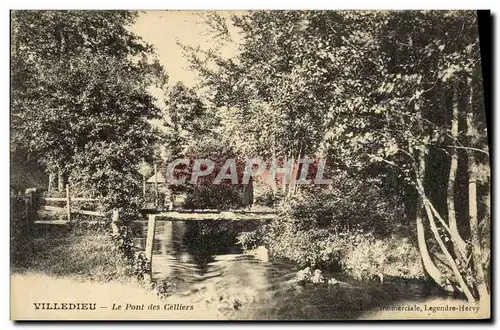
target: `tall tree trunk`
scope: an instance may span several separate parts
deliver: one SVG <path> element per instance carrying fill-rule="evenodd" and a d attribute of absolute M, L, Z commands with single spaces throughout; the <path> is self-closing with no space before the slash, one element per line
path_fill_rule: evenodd
<path fill-rule="evenodd" d="M 422 202 L 418 201 L 416 208 L 416 219 L 417 235 L 418 245 L 422 261 L 423 266 L 428 275 L 437 283 L 441 283 L 442 275 L 441 271 L 437 268 L 433 261 L 429 252 L 425 236 L 425 229 L 423 221 L 424 217 L 424 206 Z M 425 176 L 426 169 L 425 166 L 425 160 L 423 155 L 419 155 L 419 163 L 417 176 L 419 176 L 422 181 Z"/>
<path fill-rule="evenodd" d="M 467 296 L 467 300 L 474 303 L 475 299 L 462 276 L 454 259 L 449 252 L 441 237 L 434 218 L 433 212 L 431 208 L 431 203 L 426 194 L 423 182 L 425 177 L 426 160 L 424 159 L 426 153 L 422 152 L 419 158 L 419 175 L 416 176 L 416 181 L 417 189 L 420 195 L 425 212 L 429 221 L 430 227 L 431 230 L 437 243 L 448 262 L 448 266 L 452 269 L 455 279 L 458 283 L 462 292 Z M 437 282 L 447 290 L 450 290 L 446 284 L 441 281 Z"/>
<path fill-rule="evenodd" d="M 274 135 L 273 134 L 272 151 L 272 159 L 275 160 L 276 160 L 276 140 Z M 274 177 L 272 182 L 273 196 L 275 198 L 276 198 L 277 192 L 277 186 L 275 177 Z M 269 176 L 270 174 L 271 176 L 271 169 L 267 172 Z M 271 165 L 272 167 L 272 164 Z"/>
<path fill-rule="evenodd" d="M 477 185 L 477 161 L 473 150 L 467 150 L 469 181 L 468 185 L 469 211 L 469 217 L 471 237 L 472 256 L 474 268 L 476 287 L 480 300 L 489 300 L 489 292 L 487 287 L 485 274 L 482 263 L 481 243 L 478 225 Z M 466 133 L 467 139 L 471 148 L 474 134 L 473 109 L 473 92 L 474 92 L 470 79 L 468 79 L 468 86 L 470 86 L 470 90 L 469 101 L 466 119 L 467 128 Z"/>
<path fill-rule="evenodd" d="M 457 257 L 461 256 L 463 254 L 456 250 L 466 251 L 466 244 L 459 232 L 457 222 L 455 203 L 455 188 L 458 164 L 458 153 L 456 148 L 452 148 L 450 151 L 451 155 L 451 160 L 448 183 L 447 190 L 447 198 L 448 222 L 450 231 L 459 246 L 455 247 L 455 253 Z M 455 83 L 453 92 L 452 113 L 451 124 L 452 146 L 456 145 L 458 141 L 459 129 L 459 123 L 458 92 L 457 83 Z"/>
<path fill-rule="evenodd" d="M 299 160 L 301 159 L 302 149 L 302 144 L 300 141 L 299 145 L 299 149 L 292 165 L 290 177 L 290 187 L 288 192 L 288 196 L 289 198 L 295 195 L 297 185 L 296 183 L 299 177 L 300 173 L 300 165 Z"/>
<path fill-rule="evenodd" d="M 287 198 L 289 189 L 290 187 L 290 180 L 292 176 L 290 172 L 289 170 L 287 176 L 285 172 L 282 176 L 281 184 L 282 182 L 282 193 L 285 199 Z M 291 152 L 288 152 L 285 157 L 284 159 L 283 166 L 287 167 L 289 161 L 291 156 Z M 292 164 L 293 166 L 293 161 Z"/>

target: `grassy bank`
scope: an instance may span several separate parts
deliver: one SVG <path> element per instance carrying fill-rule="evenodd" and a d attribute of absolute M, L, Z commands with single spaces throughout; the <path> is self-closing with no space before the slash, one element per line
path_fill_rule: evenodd
<path fill-rule="evenodd" d="M 22 249 L 17 248 L 17 255 L 11 256 L 12 273 L 37 273 L 55 277 L 70 277 L 84 281 L 92 281 L 107 282 L 111 280 L 122 282 L 131 281 L 132 266 L 122 257 L 112 241 L 110 234 L 101 229 L 80 229 L 63 227 L 49 228 L 38 228 L 29 243 Z"/>

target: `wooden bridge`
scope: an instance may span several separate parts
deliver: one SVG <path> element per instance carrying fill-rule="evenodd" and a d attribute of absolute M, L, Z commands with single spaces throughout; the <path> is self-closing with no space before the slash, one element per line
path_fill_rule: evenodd
<path fill-rule="evenodd" d="M 74 197 L 70 198 L 69 186 L 66 186 L 66 197 L 42 197 L 35 193 L 35 190 L 27 189 L 27 205 L 32 223 L 40 225 L 64 225 L 71 222 L 72 214 L 80 214 L 104 218 L 108 215 L 100 211 L 85 210 L 74 207 L 74 202 L 97 202 L 99 199 L 92 198 Z M 220 220 L 235 221 L 264 220 L 273 220 L 276 216 L 275 211 L 271 208 L 258 207 L 260 209 L 246 210 L 228 210 L 224 211 L 216 209 L 176 209 L 167 211 L 155 209 L 142 209 L 141 212 L 145 217 L 143 220 L 139 219 L 133 222 L 147 222 L 149 217 L 154 216 L 156 221 L 216 221 Z M 60 214 L 64 214 L 64 218 L 43 220 L 36 216 L 47 212 L 49 213 L 56 212 Z M 64 206 L 42 205 L 37 209 L 39 199 L 43 199 L 46 203 L 53 202 L 64 203 Z M 114 212 L 112 222 L 118 222 L 119 215 Z"/>
<path fill-rule="evenodd" d="M 192 210 L 180 209 L 164 211 L 160 211 L 153 209 L 143 209 L 142 212 L 145 218 L 132 221 L 138 223 L 147 223 L 147 234 L 145 252 L 146 258 L 151 262 L 153 255 L 153 246 L 156 224 L 157 221 L 268 221 L 277 218 L 277 213 L 271 208 L 265 208 L 261 207 L 260 209 L 246 210 L 229 210 L 225 211 L 214 209 L 198 209 Z M 74 213 L 99 217 L 105 219 L 107 215 L 99 211 L 82 210 L 74 207 L 72 202 L 94 202 L 98 199 L 88 198 L 70 198 L 70 194 L 69 187 L 66 187 L 66 197 L 55 198 L 41 197 L 47 202 L 55 202 L 64 203 L 64 206 L 57 206 L 43 205 L 37 210 L 39 196 L 35 190 L 28 189 L 26 196 L 26 206 L 28 226 L 35 225 L 68 225 L 71 221 L 71 215 Z M 41 220 L 37 215 L 38 212 L 48 212 L 57 212 L 65 214 L 65 219 L 59 219 Z M 111 225 L 113 233 L 118 233 L 119 211 L 113 211 L 111 221 Z"/>
<path fill-rule="evenodd" d="M 207 209 L 191 210 L 179 209 L 164 212 L 148 214 L 148 218 L 154 216 L 156 221 L 218 221 L 222 220 L 233 221 L 266 220 L 272 220 L 276 217 L 276 213 L 272 210 L 261 211 L 241 210 L 222 211 L 220 210 Z M 138 221 L 149 221 L 144 219 L 145 220 L 135 220 Z"/>

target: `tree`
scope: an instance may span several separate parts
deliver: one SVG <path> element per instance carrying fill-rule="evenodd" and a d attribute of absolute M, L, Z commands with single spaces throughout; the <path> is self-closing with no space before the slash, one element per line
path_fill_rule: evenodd
<path fill-rule="evenodd" d="M 463 129 L 459 135 L 457 112 L 466 113 L 464 98 L 458 99 L 458 87 L 465 94 L 470 94 L 463 81 L 468 76 L 477 82 L 481 78 L 473 74 L 479 62 L 477 31 L 473 12 L 452 12 L 448 13 L 422 12 L 392 14 L 389 19 L 381 18 L 373 23 L 379 34 L 368 39 L 379 40 L 380 54 L 363 58 L 368 52 L 364 49 L 358 56 L 359 46 L 348 47 L 350 59 L 360 58 L 359 68 L 374 63 L 379 63 L 370 74 L 373 82 L 384 81 L 375 93 L 365 81 L 366 91 L 349 92 L 345 99 L 367 95 L 355 106 L 341 114 L 343 135 L 351 138 L 345 142 L 342 135 L 337 135 L 334 146 L 340 153 L 352 155 L 354 165 L 365 166 L 367 157 L 371 162 L 384 164 L 397 170 L 410 189 L 415 189 L 420 199 L 417 208 L 417 227 L 418 239 L 424 265 L 430 276 L 444 287 L 461 291 L 472 302 L 478 294 L 480 299 L 487 299 L 487 290 L 480 272 L 474 276 L 468 262 L 471 248 L 479 247 L 479 237 L 468 247 L 461 235 L 470 235 L 471 241 L 475 235 L 473 230 L 468 231 L 465 223 L 474 226 L 474 210 L 469 209 L 469 218 L 458 228 L 455 209 L 455 200 L 464 190 L 456 190 L 456 173 L 459 161 L 458 150 L 468 150 L 469 155 L 474 152 L 473 158 L 486 154 L 483 146 L 479 148 L 464 142 Z M 444 264 L 429 253 L 429 246 L 436 244 L 445 259 Z M 446 173 L 445 166 L 449 166 L 447 183 L 440 185 L 437 173 Z M 469 208 L 476 203 L 476 196 L 469 191 Z M 469 173 L 475 173 L 474 164 L 469 157 Z M 478 106 L 473 112 L 484 113 L 483 108 Z M 482 270 L 483 265 L 476 264 L 473 269 Z M 424 233 L 430 229 L 432 240 Z M 484 140 L 484 132 L 477 134 Z M 357 115 L 358 111 L 364 112 L 363 116 Z M 451 162 L 445 159 L 450 154 Z M 476 251 L 476 260 L 480 252 Z M 433 35 L 431 39 L 425 35 Z"/>
<path fill-rule="evenodd" d="M 168 128 L 167 141 L 171 154 L 175 158 L 185 155 L 199 142 L 208 134 L 211 127 L 211 122 L 207 108 L 202 101 L 193 90 L 185 86 L 182 82 L 178 82 L 177 84 L 170 88 L 165 99 L 166 109 L 163 115 L 164 125 Z"/>
<path fill-rule="evenodd" d="M 161 85 L 166 82 L 167 76 L 155 58 L 152 47 L 127 30 L 127 26 L 133 23 L 138 14 L 126 11 L 14 11 L 12 15 L 13 33 L 12 66 L 12 139 L 13 151 L 25 150 L 45 166 L 50 173 L 59 173 L 60 182 L 69 181 L 81 184 L 86 188 L 96 190 L 104 198 L 107 207 L 127 207 L 127 200 L 131 192 L 139 188 L 136 164 L 151 155 L 151 146 L 158 136 L 147 120 L 159 117 L 159 111 L 154 104 L 154 99 L 147 90 L 153 84 Z"/>
<path fill-rule="evenodd" d="M 488 290 L 485 275 L 484 240 L 481 236 L 488 231 L 487 219 L 480 226 L 479 218 L 488 219 L 489 168 L 483 105 L 481 99 L 481 82 L 476 14 L 470 11 L 340 12 L 316 11 L 292 11 L 270 12 L 258 11 L 233 17 L 233 24 L 240 29 L 242 42 L 237 58 L 225 59 L 214 52 L 187 48 L 194 69 L 199 71 L 205 86 L 209 87 L 221 121 L 221 135 L 229 137 L 228 142 L 239 155 L 257 154 L 288 157 L 313 156 L 324 157 L 339 169 L 364 177 L 377 176 L 397 187 L 395 191 L 407 200 L 407 215 L 414 218 L 417 239 L 424 266 L 429 276 L 446 289 L 463 293 L 468 300 L 488 299 Z M 468 209 L 455 201 L 464 199 L 464 192 L 468 197 Z M 477 191 L 485 192 L 485 201 L 477 196 Z"/>

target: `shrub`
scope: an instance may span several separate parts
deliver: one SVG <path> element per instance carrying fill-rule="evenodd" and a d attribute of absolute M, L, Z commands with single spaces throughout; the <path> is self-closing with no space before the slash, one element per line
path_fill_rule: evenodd
<path fill-rule="evenodd" d="M 256 189 L 255 194 L 255 204 L 269 207 L 273 207 L 277 205 L 283 200 L 284 196 L 282 191 L 280 190 L 275 190 L 277 191 L 270 190 Z M 260 185 L 256 184 L 254 185 L 257 187 Z"/>
<path fill-rule="evenodd" d="M 338 177 L 331 187 L 309 187 L 292 198 L 279 204 L 280 217 L 266 226 L 264 230 L 264 240 L 273 257 L 287 259 L 297 264 L 301 267 L 326 268 L 345 271 L 361 281 L 387 275 L 402 277 L 418 277 L 423 276 L 418 250 L 410 239 L 413 232 L 407 231 L 406 235 L 396 234 L 396 229 L 404 216 L 403 203 L 385 192 L 376 181 L 366 180 L 362 182 L 346 177 Z M 241 238 L 248 244 L 252 242 L 252 234 L 246 234 Z"/>
<path fill-rule="evenodd" d="M 242 206 L 242 187 L 238 185 L 221 184 L 217 185 L 213 184 L 206 184 L 197 186 L 191 191 L 187 195 L 182 207 L 186 209 L 234 209 Z"/>
<path fill-rule="evenodd" d="M 258 236 L 257 231 L 251 231 L 249 232 L 242 232 L 238 234 L 237 239 L 237 244 L 241 245 L 243 249 L 247 250 L 248 249 L 253 249 L 258 246 Z"/>
<path fill-rule="evenodd" d="M 264 245 L 264 241 L 263 237 L 265 234 L 266 226 L 255 223 L 248 223 L 245 227 L 241 226 L 239 227 L 240 231 L 236 238 L 238 243 L 244 250 L 254 249 L 260 246 Z M 252 229 L 256 227 L 259 226 L 255 229 L 250 231 L 247 229 Z M 247 231 L 241 231 L 242 230 L 247 230 Z"/>
<path fill-rule="evenodd" d="M 355 233 L 350 234 L 353 244 L 347 247 L 343 254 L 341 261 L 344 270 L 350 274 L 355 278 L 361 280 L 368 280 L 378 277 L 381 281 L 384 275 L 405 278 L 418 278 L 424 276 L 423 269 L 420 260 L 420 256 L 417 247 L 410 243 L 408 238 L 398 237 L 394 236 L 383 239 L 377 239 L 372 234 Z"/>
<path fill-rule="evenodd" d="M 315 228 L 321 228 L 330 229 L 336 232 L 359 228 L 380 235 L 387 235 L 391 230 L 404 216 L 404 210 L 402 201 L 391 195 L 386 194 L 379 186 L 380 182 L 372 180 L 359 181 L 345 176 L 340 176 L 335 179 L 335 183 L 327 187 L 317 186 L 311 186 L 297 194 L 294 198 L 283 201 L 279 206 L 279 210 L 286 222 L 290 222 L 299 230 L 307 230 Z"/>

